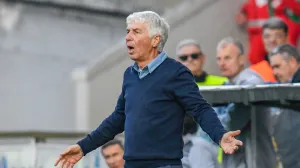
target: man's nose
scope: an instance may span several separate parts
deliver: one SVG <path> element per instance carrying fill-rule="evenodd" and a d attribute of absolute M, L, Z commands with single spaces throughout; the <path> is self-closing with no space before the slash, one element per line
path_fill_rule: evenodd
<path fill-rule="evenodd" d="M 132 40 L 132 37 L 130 31 L 129 34 L 128 32 L 125 38 L 127 42 L 128 41 Z"/>
<path fill-rule="evenodd" d="M 276 39 L 278 39 L 274 36 L 270 36 L 269 39 L 270 43 L 275 44 L 276 43 Z"/>
<path fill-rule="evenodd" d="M 223 68 L 225 65 L 223 60 L 219 60 L 218 63 L 219 67 Z"/>
<path fill-rule="evenodd" d="M 278 76 L 279 75 L 278 70 L 273 70 L 273 72 L 274 76 Z"/>
<path fill-rule="evenodd" d="M 114 160 L 112 159 L 108 159 L 107 162 L 109 164 L 113 164 Z"/>
<path fill-rule="evenodd" d="M 195 60 L 189 55 L 187 58 L 187 62 L 191 62 Z"/>

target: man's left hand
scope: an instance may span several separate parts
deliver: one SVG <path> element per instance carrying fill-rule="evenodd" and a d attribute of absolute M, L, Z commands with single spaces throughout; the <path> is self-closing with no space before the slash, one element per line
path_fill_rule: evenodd
<path fill-rule="evenodd" d="M 239 130 L 237 131 L 231 131 L 224 134 L 221 140 L 220 145 L 223 150 L 226 154 L 232 154 L 237 150 L 238 150 L 239 147 L 237 146 L 241 146 L 243 145 L 242 141 L 237 140 L 236 138 L 235 140 L 235 136 L 239 135 L 242 132 Z"/>

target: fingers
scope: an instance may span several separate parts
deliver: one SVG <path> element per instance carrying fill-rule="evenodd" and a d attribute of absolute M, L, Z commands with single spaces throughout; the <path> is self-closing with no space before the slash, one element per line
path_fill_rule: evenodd
<path fill-rule="evenodd" d="M 61 164 L 60 167 L 60 168 L 64 168 L 65 163 L 66 165 L 66 161 L 67 160 L 63 159 Z"/>
<path fill-rule="evenodd" d="M 233 154 L 234 152 L 239 150 L 239 146 L 242 146 L 243 144 L 241 141 L 237 140 L 234 139 L 234 141 L 225 145 L 223 150 L 225 150 L 223 151 L 227 154 Z"/>
<path fill-rule="evenodd" d="M 240 148 L 237 146 L 232 146 L 234 147 L 229 147 L 224 150 L 225 153 L 228 154 L 232 154 Z"/>
<path fill-rule="evenodd" d="M 242 142 L 240 141 L 236 141 L 236 144 L 233 144 L 233 146 L 228 147 L 225 149 L 224 150 L 225 153 L 228 154 L 233 154 L 234 152 L 239 150 L 239 146 L 242 146 Z"/>
<path fill-rule="evenodd" d="M 61 161 L 63 157 L 61 155 L 56 161 L 54 165 L 55 166 L 57 166 L 60 161 Z"/>
<path fill-rule="evenodd" d="M 70 162 L 67 162 L 66 167 L 67 168 L 73 168 L 74 166 L 74 164 Z"/>
<path fill-rule="evenodd" d="M 56 161 L 54 165 L 55 166 L 56 166 L 63 160 L 64 156 L 68 154 L 70 151 L 70 149 L 68 149 L 64 151 Z"/>
<path fill-rule="evenodd" d="M 60 168 L 73 168 L 74 167 L 74 163 L 70 162 L 71 161 L 64 159 L 59 160 L 61 161 L 61 163 Z M 58 162 L 54 165 L 57 166 L 59 162 Z"/>
<path fill-rule="evenodd" d="M 64 168 L 73 168 L 74 166 L 75 165 L 70 162 L 67 162 Z"/>
<path fill-rule="evenodd" d="M 230 131 L 230 135 L 234 137 L 235 136 L 239 135 L 241 132 L 242 131 L 239 130 L 235 131 Z"/>
<path fill-rule="evenodd" d="M 243 146 L 243 142 L 239 140 L 235 140 L 234 143 L 235 145 L 239 146 Z"/>
<path fill-rule="evenodd" d="M 65 168 L 71 168 L 71 163 L 69 162 L 67 162 L 65 166 Z"/>
<path fill-rule="evenodd" d="M 224 152 L 227 154 L 233 154 L 235 150 L 233 149 L 235 148 L 228 148 L 224 149 Z"/>

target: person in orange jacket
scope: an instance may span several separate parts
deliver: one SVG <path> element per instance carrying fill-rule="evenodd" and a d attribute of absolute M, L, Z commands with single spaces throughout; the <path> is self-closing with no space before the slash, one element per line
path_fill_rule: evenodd
<path fill-rule="evenodd" d="M 248 59 L 251 65 L 259 62 L 263 60 L 266 54 L 266 50 L 264 48 L 262 38 L 262 30 L 261 28 L 264 22 L 270 17 L 275 16 L 280 18 L 288 25 L 289 29 L 289 40 L 292 45 L 297 45 L 298 38 L 300 34 L 300 24 L 289 16 L 290 13 L 294 14 L 294 16 L 300 16 L 300 3 L 295 0 L 248 0 L 242 7 L 236 18 L 237 24 L 241 25 L 246 27 L 248 33 L 249 43 L 249 48 Z M 300 17 L 299 20 L 300 23 Z"/>
<path fill-rule="evenodd" d="M 262 27 L 263 37 L 263 41 L 265 49 L 265 50 L 269 53 L 265 55 L 265 60 L 258 62 L 260 63 L 253 64 L 249 66 L 250 69 L 256 72 L 263 78 L 266 83 L 272 82 L 276 82 L 277 81 L 273 73 L 272 67 L 270 66 L 268 58 L 268 55 L 279 45 L 288 43 L 288 38 L 289 30 L 288 26 L 283 20 L 276 17 L 272 17 L 265 22 Z"/>

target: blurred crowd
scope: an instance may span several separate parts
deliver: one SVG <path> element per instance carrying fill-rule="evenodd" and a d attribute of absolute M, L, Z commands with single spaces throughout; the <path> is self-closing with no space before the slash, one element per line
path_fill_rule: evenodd
<path fill-rule="evenodd" d="M 216 61 L 221 75 L 217 76 L 206 72 L 204 68 L 206 55 L 204 47 L 203 49 L 196 39 L 184 39 L 178 43 L 176 50 L 176 59 L 183 64 L 188 67 L 195 77 L 195 81 L 199 87 L 203 86 L 230 85 L 255 85 L 279 83 L 296 83 L 300 82 L 300 55 L 297 50 L 298 38 L 300 34 L 300 3 L 296 0 L 247 0 L 237 13 L 236 20 L 238 26 L 247 31 L 249 44 L 248 48 L 249 52 L 245 54 L 245 47 L 239 40 L 234 37 L 226 37 L 220 40 L 216 47 Z M 254 164 L 260 168 L 280 168 L 284 167 L 293 168 L 300 168 L 300 153 L 297 149 L 300 138 L 300 134 L 296 131 L 300 124 L 300 113 L 292 110 L 273 107 L 257 107 L 258 114 L 257 119 L 259 132 L 257 136 L 257 153 L 255 157 L 256 163 L 253 163 L 251 152 L 253 148 L 250 134 L 251 126 L 250 108 L 244 105 L 236 104 L 229 104 L 225 106 L 214 107 L 222 123 L 227 130 L 233 130 L 240 129 L 242 133 L 239 138 L 244 142 L 244 146 L 234 155 L 227 155 L 215 144 L 208 137 L 194 121 L 190 115 L 185 116 L 183 138 L 184 143 L 182 163 L 184 168 L 245 168 L 250 167 Z M 123 146 L 115 140 L 102 148 L 102 153 L 110 168 L 119 168 L 123 166 L 124 162 L 119 156 L 123 154 Z M 116 153 L 106 154 L 107 149 L 111 149 Z M 288 146 L 285 142 L 289 142 Z M 250 65 L 246 66 L 248 62 Z"/>

